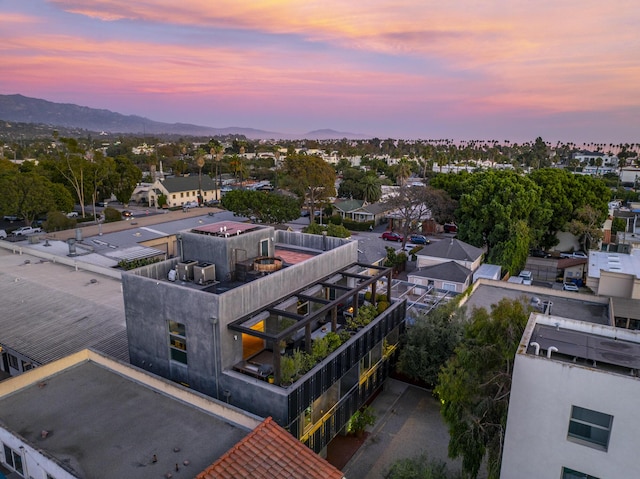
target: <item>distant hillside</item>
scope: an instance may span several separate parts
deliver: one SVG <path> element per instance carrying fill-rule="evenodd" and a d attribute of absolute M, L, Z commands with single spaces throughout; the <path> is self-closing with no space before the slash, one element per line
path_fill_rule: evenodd
<path fill-rule="evenodd" d="M 0 120 L 15 122 L 46 125 L 69 129 L 79 129 L 97 132 L 132 134 L 160 134 L 194 136 L 214 136 L 237 135 L 252 139 L 323 139 L 344 138 L 355 139 L 366 138 L 366 136 L 337 132 L 333 130 L 317 130 L 304 135 L 287 134 L 240 127 L 215 128 L 181 123 L 172 124 L 154 121 L 144 117 L 133 115 L 124 115 L 104 109 L 97 109 L 70 104 L 62 104 L 16 94 L 12 95 L 0 95 Z"/>

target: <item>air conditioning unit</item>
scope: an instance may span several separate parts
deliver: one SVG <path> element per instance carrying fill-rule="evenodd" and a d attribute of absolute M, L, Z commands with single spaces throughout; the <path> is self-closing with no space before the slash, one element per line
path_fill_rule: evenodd
<path fill-rule="evenodd" d="M 215 281 L 215 264 L 205 263 L 197 263 L 193 268 L 193 274 L 194 282 L 201 284 L 211 283 L 211 282 Z"/>
<path fill-rule="evenodd" d="M 194 266 L 199 262 L 190 260 L 186 260 L 178 263 L 177 268 L 178 275 L 178 279 L 184 281 L 193 281 L 194 275 Z"/>

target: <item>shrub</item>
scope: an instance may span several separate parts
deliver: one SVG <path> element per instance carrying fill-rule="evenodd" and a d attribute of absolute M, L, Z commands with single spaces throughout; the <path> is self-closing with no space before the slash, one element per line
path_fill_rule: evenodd
<path fill-rule="evenodd" d="M 323 337 L 315 340 L 312 343 L 312 353 L 311 353 L 314 363 L 320 361 L 326 357 L 329 353 L 329 344 L 327 338 Z"/>
<path fill-rule="evenodd" d="M 296 374 L 296 365 L 293 356 L 282 356 L 280 365 L 281 369 L 281 383 L 286 384 L 293 382 L 293 379 Z"/>
<path fill-rule="evenodd" d="M 380 314 L 389 307 L 390 303 L 389 303 L 386 301 L 379 301 L 376 306 L 378 316 Z"/>
<path fill-rule="evenodd" d="M 65 230 L 74 228 L 78 222 L 73 218 L 68 218 L 64 213 L 57 211 L 52 211 L 47 214 L 47 220 L 43 223 L 43 227 L 45 231 L 49 232 Z"/>
<path fill-rule="evenodd" d="M 375 226 L 373 221 L 361 222 L 357 222 L 346 218 L 341 222 L 345 227 L 352 231 L 368 231 Z"/>
<path fill-rule="evenodd" d="M 328 219 L 328 221 L 329 223 L 339 225 L 343 224 L 343 219 L 341 215 L 337 214 L 333 215 Z"/>
<path fill-rule="evenodd" d="M 336 350 L 343 342 L 342 338 L 338 333 L 331 331 L 330 330 L 325 337 L 326 340 L 328 345 L 328 349 L 329 353 L 330 353 Z"/>
<path fill-rule="evenodd" d="M 122 220 L 122 215 L 119 211 L 114 208 L 110 207 L 106 207 L 103 212 L 105 220 L 105 223 L 113 222 Z"/>
<path fill-rule="evenodd" d="M 347 428 L 348 432 L 351 432 L 356 434 L 360 434 L 364 431 L 366 427 L 374 424 L 376 419 L 372 406 L 367 406 L 362 409 L 356 412 L 350 419 Z"/>

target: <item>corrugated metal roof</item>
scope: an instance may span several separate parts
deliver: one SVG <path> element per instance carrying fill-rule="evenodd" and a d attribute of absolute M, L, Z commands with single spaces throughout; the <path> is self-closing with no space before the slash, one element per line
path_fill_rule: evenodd
<path fill-rule="evenodd" d="M 124 312 L 117 308 L 82 298 L 81 292 L 77 295 L 73 295 L 42 283 L 0 272 L 0 296 L 2 300 L 2 314 L 0 314 L 0 344 L 29 358 L 37 364 L 45 364 L 86 348 L 92 348 L 110 356 L 128 362 L 129 358 Z M 86 288 L 100 288 L 100 282 L 86 284 Z M 51 281 L 64 281 L 63 277 L 53 277 Z"/>

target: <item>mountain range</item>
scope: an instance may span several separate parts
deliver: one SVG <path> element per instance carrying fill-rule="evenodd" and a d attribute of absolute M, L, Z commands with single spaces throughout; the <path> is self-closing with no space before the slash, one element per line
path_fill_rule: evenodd
<path fill-rule="evenodd" d="M 18 94 L 0 95 L 0 121 L 50 125 L 54 127 L 81 129 L 96 132 L 131 134 L 139 134 L 201 136 L 216 136 L 237 135 L 252 139 L 359 139 L 369 138 L 369 136 L 326 129 L 316 130 L 301 135 L 273 132 L 243 127 L 234 127 L 218 128 L 182 123 L 165 123 L 151 120 L 142 116 L 121 114 L 104 109 L 96 109 L 72 104 L 51 102 L 46 100 L 28 97 Z"/>

